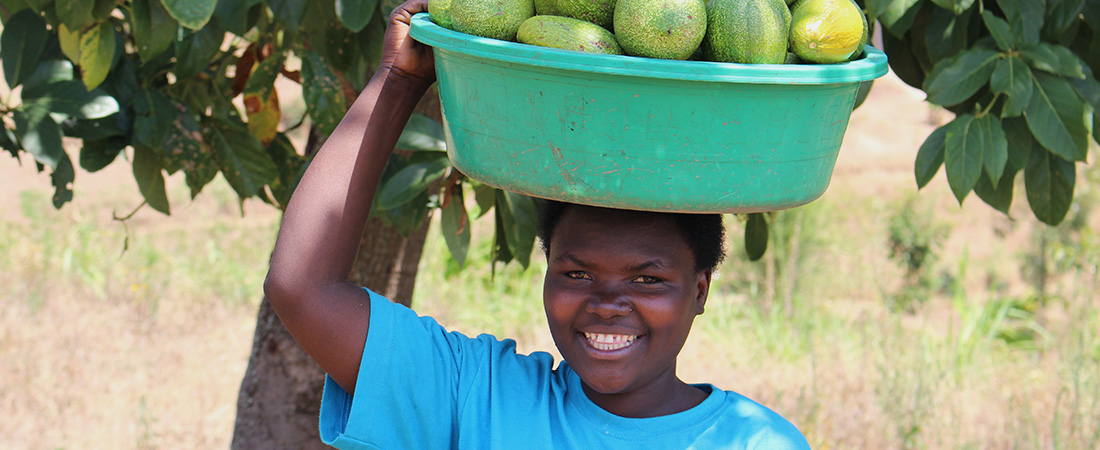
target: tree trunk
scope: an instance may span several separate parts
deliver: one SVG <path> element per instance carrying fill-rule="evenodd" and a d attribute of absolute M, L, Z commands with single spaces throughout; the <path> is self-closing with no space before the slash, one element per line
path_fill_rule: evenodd
<path fill-rule="evenodd" d="M 325 374 L 293 339 L 264 297 L 259 309 L 252 350 L 246 372 L 242 380 L 237 406 L 237 413 L 231 449 L 271 449 L 276 448 L 299 449 L 326 448 L 319 439 L 318 419 Z M 422 224 L 407 237 L 377 219 L 369 219 L 360 242 L 357 259 L 349 278 L 355 283 L 368 288 L 396 302 L 410 306 L 416 277 L 429 222 L 426 217 Z M 433 89 L 418 105 L 417 111 L 440 121 L 438 97 Z M 317 139 L 311 139 L 311 147 L 320 145 Z"/>
<path fill-rule="evenodd" d="M 319 439 L 318 416 L 325 374 L 294 340 L 281 323 L 265 297 L 260 305 L 252 349 L 247 370 L 241 384 L 232 447 L 238 449 L 293 448 L 297 449 L 326 448 Z M 417 267 L 428 228 L 427 220 L 407 238 L 378 220 L 370 219 L 361 243 L 359 257 L 353 270 L 352 281 L 369 288 L 397 302 L 407 305 L 411 303 Z"/>

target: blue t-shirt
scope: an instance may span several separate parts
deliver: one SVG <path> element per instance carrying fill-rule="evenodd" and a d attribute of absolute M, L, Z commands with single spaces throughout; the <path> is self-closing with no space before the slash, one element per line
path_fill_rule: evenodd
<path fill-rule="evenodd" d="M 419 317 L 411 310 L 371 292 L 370 324 L 354 397 L 328 377 L 324 390 L 320 420 L 321 439 L 327 444 L 346 449 L 593 449 L 809 449 L 807 442 L 795 426 L 771 410 L 735 392 L 721 390 L 709 385 L 696 385 L 710 393 L 702 403 L 686 411 L 664 416 L 638 419 L 616 416 L 595 405 L 583 391 L 580 378 L 564 361 L 554 370 L 552 356 L 541 351 L 528 355 L 516 354 L 514 340 L 499 340 L 486 334 L 472 339 L 455 332 L 448 332 L 430 317 Z"/>

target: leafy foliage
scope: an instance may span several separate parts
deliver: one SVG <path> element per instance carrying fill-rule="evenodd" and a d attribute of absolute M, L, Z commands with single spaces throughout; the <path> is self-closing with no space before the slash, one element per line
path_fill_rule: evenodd
<path fill-rule="evenodd" d="M 0 147 L 16 157 L 26 151 L 42 170 L 50 170 L 57 208 L 73 198 L 74 160 L 86 170 L 97 171 L 128 154 L 139 189 L 154 210 L 170 212 L 163 177 L 182 171 L 193 197 L 220 173 L 243 199 L 255 196 L 278 207 L 285 204 L 308 160 L 305 149 L 295 149 L 288 138 L 275 81 L 281 77 L 301 83 L 307 111 L 295 127 L 307 122 L 323 136 L 331 132 L 378 63 L 386 15 L 397 4 L 391 0 L 0 0 L 0 16 L 5 26 L 0 42 L 3 75 L 10 88 L 22 87 L 21 97 L 0 103 Z M 955 111 L 957 119 L 931 133 L 918 153 L 915 166 L 916 185 L 923 187 L 944 167 L 952 192 L 960 203 L 972 192 L 994 208 L 1009 214 L 1017 176 L 1023 172 L 1027 198 L 1035 217 L 1053 226 L 1061 222 L 1072 204 L 1078 164 L 1086 162 L 1090 140 L 1100 140 L 1100 84 L 1094 74 L 1100 66 L 1100 3 L 1094 0 L 867 0 L 858 2 L 883 29 L 883 45 L 895 73 L 907 83 L 926 91 L 929 101 Z M 410 123 L 398 146 L 411 151 L 393 156 L 372 211 L 406 233 L 418 225 L 432 208 L 441 208 L 448 246 L 460 261 L 468 248 L 467 219 L 494 210 L 497 234 L 493 247 L 496 260 L 528 262 L 533 244 L 533 201 L 465 180 L 448 165 L 442 128 L 419 116 Z M 768 223 L 759 216 L 750 218 L 745 237 L 755 259 L 763 255 Z M 471 216 L 460 194 L 472 186 L 479 213 Z M 79 153 L 71 156 L 62 146 L 63 136 L 81 141 Z"/>
<path fill-rule="evenodd" d="M 73 199 L 74 161 L 89 172 L 99 171 L 122 156 L 129 159 L 138 189 L 150 207 L 167 215 L 171 211 L 164 178 L 182 171 L 192 198 L 220 173 L 242 200 L 253 197 L 283 208 L 309 162 L 309 149 L 295 148 L 287 134 L 304 124 L 313 128 L 319 141 L 332 132 L 379 63 L 386 16 L 399 3 L 389 0 L 0 0 L 0 17 L 5 25 L 0 41 L 4 80 L 21 94 L 0 102 L 0 147 L 16 158 L 25 152 L 34 158 L 39 170 L 50 170 L 56 208 Z M 372 213 L 407 234 L 420 225 L 433 208 L 440 208 L 442 228 L 450 251 L 461 265 L 470 242 L 469 214 L 463 194 L 465 185 L 477 192 L 479 217 L 496 207 L 498 260 L 528 263 L 534 240 L 534 201 L 471 182 L 450 167 L 442 125 L 425 116 L 415 115 L 404 131 L 382 181 Z M 287 118 L 279 104 L 281 79 L 300 83 L 306 111 L 302 117 Z M 73 155 L 62 146 L 63 136 L 80 141 L 80 150 Z"/>
<path fill-rule="evenodd" d="M 956 119 L 933 132 L 921 147 L 916 159 L 915 174 L 918 187 L 924 187 L 944 165 L 949 184 L 960 205 L 972 190 L 989 205 L 1008 215 L 1016 177 L 1022 170 L 1029 203 L 1036 218 L 1053 226 L 1063 221 L 1073 199 L 1077 164 L 1086 162 L 1090 140 L 1100 140 L 1095 111 L 1100 107 L 1100 86 L 1094 74 L 1100 67 L 1100 3 L 1092 0 L 986 1 L 936 0 L 866 0 L 867 14 L 884 26 L 883 41 L 892 68 L 903 81 L 926 92 L 928 101 L 957 113 Z"/>

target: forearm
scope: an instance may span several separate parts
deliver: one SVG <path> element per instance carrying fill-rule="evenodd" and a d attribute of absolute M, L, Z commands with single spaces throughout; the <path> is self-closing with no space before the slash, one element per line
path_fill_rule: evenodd
<path fill-rule="evenodd" d="M 427 86 L 392 74 L 388 71 L 381 71 L 375 75 L 315 157 L 298 186 L 285 212 L 272 258 L 268 282 L 277 286 L 286 286 L 296 290 L 311 290 L 344 282 L 354 262 L 358 246 L 382 172 L 406 122 Z"/>

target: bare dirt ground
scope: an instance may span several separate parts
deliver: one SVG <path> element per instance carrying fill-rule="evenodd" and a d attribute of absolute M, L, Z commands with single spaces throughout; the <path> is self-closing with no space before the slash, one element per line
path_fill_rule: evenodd
<path fill-rule="evenodd" d="M 0 448 L 80 447 L 85 448 L 227 448 L 231 434 L 237 390 L 248 357 L 256 303 L 238 305 L 164 300 L 155 308 L 134 300 L 142 287 L 136 283 L 134 298 L 76 301 L 90 292 L 72 285 L 42 290 L 47 298 L 37 308 L 27 308 L 23 290 L 4 290 L 0 317 L 0 372 L 8 381 L 0 381 L 0 409 L 7 412 L 0 425 Z M 891 74 L 877 81 L 866 103 L 853 114 L 827 197 L 857 193 L 878 203 L 877 208 L 896 203 L 916 190 L 911 170 L 919 144 L 946 116 L 923 103 L 923 92 L 907 87 Z M 955 226 L 945 250 L 949 253 L 967 249 L 971 259 L 990 266 L 1010 280 L 1020 278 L 1016 267 L 997 267 L 1002 246 L 982 245 L 995 239 L 1023 239 L 1027 226 L 1016 225 L 972 196 L 961 209 L 950 195 L 942 171 L 920 196 L 951 218 Z M 127 163 L 119 162 L 96 174 L 77 171 L 75 204 L 62 209 L 61 216 L 92 215 L 92 223 L 117 227 L 110 216 L 126 214 L 141 201 Z M 138 212 L 129 225 L 139 240 L 144 228 L 200 229 L 212 219 L 240 216 L 235 204 L 202 196 L 191 203 L 177 176 L 169 180 L 174 215 L 167 218 L 146 208 Z M 21 224 L 28 220 L 21 209 L 22 192 L 40 192 L 47 201 L 51 193 L 48 174 L 37 173 L 27 157 L 20 166 L 14 159 L 0 155 L 0 219 Z M 253 251 L 266 256 L 275 237 L 270 228 L 277 220 L 277 211 L 256 201 L 247 201 L 238 223 L 246 233 L 269 233 Z M 685 358 L 702 361 L 691 368 L 694 378 L 710 377 L 706 349 L 691 347 L 685 350 Z M 742 373 L 740 383 L 767 387 L 771 375 Z M 1014 215 L 1030 215 L 1026 203 L 1016 202 Z M 852 226 L 864 226 L 865 215 L 851 214 Z M 778 374 L 779 379 L 804 379 L 805 374 Z M 837 307 L 858 310 L 860 298 Z M 256 299 L 260 298 L 258 280 L 251 279 Z M 834 389 L 869 389 L 864 386 L 842 385 Z M 1008 238 L 996 237 L 992 230 L 1002 229 Z M 883 260 L 882 255 L 867 255 L 867 260 Z"/>

